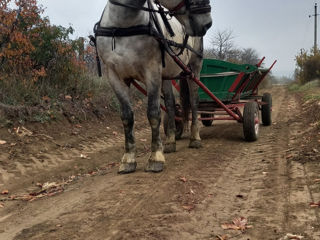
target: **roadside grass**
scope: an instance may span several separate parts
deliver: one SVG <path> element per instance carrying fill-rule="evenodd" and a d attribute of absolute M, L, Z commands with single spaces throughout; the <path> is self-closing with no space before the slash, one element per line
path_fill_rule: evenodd
<path fill-rule="evenodd" d="M 90 107 L 92 111 L 96 111 L 96 108 L 114 111 L 119 111 L 119 105 L 107 80 L 93 75 L 85 75 L 72 82 L 68 82 L 63 86 L 51 85 L 46 82 L 40 82 L 28 85 L 24 82 L 12 79 L 7 84 L 4 80 L 0 82 L 0 125 L 5 126 L 9 126 L 16 122 L 22 123 L 29 122 L 38 122 L 42 123 L 60 120 L 65 113 L 69 109 L 75 112 L 84 113 Z M 79 116 L 75 113 L 71 113 L 77 120 L 83 120 L 83 117 Z"/>
<path fill-rule="evenodd" d="M 298 93 L 302 95 L 304 101 L 320 101 L 320 80 L 315 80 L 302 85 L 300 85 L 296 83 L 293 83 L 288 86 L 289 91 Z"/>
<path fill-rule="evenodd" d="M 292 84 L 288 86 L 289 91 L 297 93 L 301 98 L 303 102 L 303 106 L 305 110 L 309 113 L 310 118 L 312 121 L 312 125 L 315 125 L 319 130 L 320 128 L 320 80 L 316 80 L 307 83 L 303 85 L 300 85 L 296 83 L 292 83 Z"/>
<path fill-rule="evenodd" d="M 71 123 L 77 123 L 89 120 L 93 118 L 101 119 L 111 114 L 118 114 L 120 111 L 120 105 L 106 77 L 101 78 L 93 74 L 84 74 L 74 81 L 68 82 L 61 86 L 49 84 L 46 82 L 38 82 L 32 85 L 27 85 L 19 80 L 10 79 L 10 85 L 4 81 L 0 81 L 0 127 L 9 127 L 17 123 L 23 124 L 27 122 L 33 122 L 44 123 L 54 121 L 59 121 L 66 117 Z M 133 101 L 133 106 L 136 107 L 139 101 L 141 107 L 147 98 L 131 86 L 131 97 Z"/>

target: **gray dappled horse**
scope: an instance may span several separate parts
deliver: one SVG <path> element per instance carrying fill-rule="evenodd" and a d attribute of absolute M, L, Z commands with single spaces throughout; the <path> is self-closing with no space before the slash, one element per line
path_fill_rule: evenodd
<path fill-rule="evenodd" d="M 159 129 L 161 120 L 160 103 L 160 95 L 162 89 L 165 99 L 165 104 L 168 110 L 169 120 L 169 127 L 165 144 L 165 152 L 175 152 L 175 130 L 174 115 L 175 110 L 171 81 L 162 81 L 162 79 L 172 79 L 180 74 L 181 70 L 167 53 L 160 50 L 159 41 L 153 36 L 142 33 L 136 35 L 124 36 L 128 33 L 122 33 L 121 38 L 117 35 L 110 36 L 110 31 L 117 29 L 135 29 L 135 26 L 149 26 L 155 24 L 149 12 L 145 10 L 148 6 L 158 10 L 160 6 L 149 0 L 110 0 L 105 8 L 98 26 L 107 29 L 107 36 L 97 35 L 96 42 L 98 54 L 105 66 L 107 77 L 121 105 L 121 118 L 123 123 L 125 135 L 125 152 L 122 158 L 118 173 L 127 173 L 134 172 L 136 168 L 135 152 L 134 123 L 134 116 L 129 91 L 131 81 L 134 79 L 145 84 L 148 94 L 148 106 L 147 115 L 152 131 L 151 155 L 145 168 L 146 171 L 159 172 L 163 170 L 165 159 Z M 186 33 L 192 36 L 188 40 L 188 45 L 197 50 L 202 52 L 203 42 L 202 37 L 212 24 L 209 0 L 164 0 L 154 1 L 170 10 L 173 16 L 169 21 L 176 36 L 172 36 L 165 28 L 163 21 L 159 21 L 164 37 L 179 43 L 184 42 Z M 201 147 L 199 132 L 197 125 L 197 88 L 192 81 L 188 80 L 190 99 L 190 104 L 192 111 L 192 120 L 190 142 L 190 147 Z M 203 58 L 186 48 L 179 57 L 184 63 L 189 65 L 198 78 Z M 156 12 L 155 16 L 160 19 L 160 14 Z M 180 48 L 172 48 L 179 52 Z M 138 29 L 143 32 L 143 27 Z"/>

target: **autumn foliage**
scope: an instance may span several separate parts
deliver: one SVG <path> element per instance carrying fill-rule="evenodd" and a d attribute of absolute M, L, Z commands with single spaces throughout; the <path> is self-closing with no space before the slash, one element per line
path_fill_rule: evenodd
<path fill-rule="evenodd" d="M 61 89 L 66 87 L 75 88 L 79 80 L 83 76 L 85 69 L 85 64 L 81 55 L 80 57 L 81 48 L 83 49 L 82 43 L 77 40 L 70 40 L 69 35 L 73 33 L 72 27 L 67 28 L 50 24 L 49 18 L 43 17 L 44 9 L 38 5 L 37 0 L 1 0 L 0 5 L 0 102 L 5 102 L 6 92 L 6 88 L 14 86 L 21 88 L 33 90 L 43 95 L 49 94 L 46 92 L 47 86 Z"/>

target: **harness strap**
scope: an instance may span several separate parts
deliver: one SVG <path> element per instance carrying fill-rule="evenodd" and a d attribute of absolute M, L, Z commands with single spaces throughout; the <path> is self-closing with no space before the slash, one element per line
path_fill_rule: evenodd
<path fill-rule="evenodd" d="M 102 77 L 102 71 L 100 59 L 98 53 L 96 41 L 96 38 L 94 36 L 90 35 L 89 37 L 90 41 L 90 45 L 94 47 L 95 47 L 96 55 L 96 59 L 98 72 L 98 76 L 101 77 Z"/>
<path fill-rule="evenodd" d="M 180 52 L 176 55 L 179 56 L 182 54 L 183 54 L 184 49 L 185 49 L 188 44 L 187 44 L 189 37 L 189 36 L 187 33 L 186 35 L 183 42 L 183 47 L 182 45 Z"/>
<path fill-rule="evenodd" d="M 152 32 L 150 24 L 146 25 L 139 25 L 131 27 L 126 28 L 110 27 L 102 27 L 100 26 L 100 22 L 99 22 L 97 23 L 96 23 L 94 28 L 94 32 L 96 36 L 109 37 L 125 37 L 137 35 L 148 35 Z"/>
<path fill-rule="evenodd" d="M 159 12 L 160 10 L 160 15 L 167 30 L 171 37 L 174 37 L 175 35 L 175 34 L 165 14 L 164 8 L 159 4 L 158 3 Z"/>
<path fill-rule="evenodd" d="M 114 5 L 115 5 L 128 8 L 136 10 L 141 10 L 152 13 L 161 13 L 160 10 L 152 9 L 144 7 L 138 7 L 134 5 L 128 4 L 123 4 L 119 2 L 117 2 L 113 0 L 109 0 L 109 2 L 113 4 Z M 164 11 L 163 13 L 167 14 L 171 14 L 171 11 Z"/>
<path fill-rule="evenodd" d="M 182 0 L 177 6 L 172 9 L 170 9 L 170 12 L 174 13 L 178 11 L 183 7 L 185 6 L 185 0 Z"/>
<path fill-rule="evenodd" d="M 200 58 L 202 59 L 203 58 L 203 54 L 201 54 L 201 53 L 197 51 L 188 44 L 187 45 L 187 41 L 186 40 L 185 42 L 181 44 L 182 43 L 177 43 L 173 41 L 169 40 L 167 40 L 169 46 L 170 46 L 174 47 L 179 48 L 181 49 L 179 53 L 177 54 L 176 55 L 176 56 L 180 56 L 183 53 L 184 49 L 187 49 L 195 54 Z M 188 38 L 186 36 L 185 40 Z"/>

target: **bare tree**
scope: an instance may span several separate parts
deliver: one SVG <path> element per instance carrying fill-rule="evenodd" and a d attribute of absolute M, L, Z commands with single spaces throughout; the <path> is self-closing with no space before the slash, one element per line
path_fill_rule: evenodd
<path fill-rule="evenodd" d="M 231 30 L 226 30 L 222 31 L 218 31 L 211 39 L 211 43 L 212 47 L 209 51 L 211 55 L 218 59 L 223 60 L 228 60 L 230 57 L 235 55 L 237 51 L 236 50 L 233 41 L 234 38 L 233 33 Z"/>
<path fill-rule="evenodd" d="M 246 48 L 242 49 L 236 47 L 233 40 L 235 39 L 234 35 L 232 30 L 226 30 L 222 31 L 218 31 L 211 39 L 211 47 L 204 50 L 204 58 L 213 58 L 227 61 L 237 63 L 242 63 L 256 65 L 260 59 L 256 50 L 252 48 Z"/>
<path fill-rule="evenodd" d="M 245 63 L 254 65 L 258 63 L 259 62 L 259 58 L 258 54 L 256 50 L 252 48 L 243 48 L 240 55 L 240 59 L 239 59 L 241 63 Z"/>

